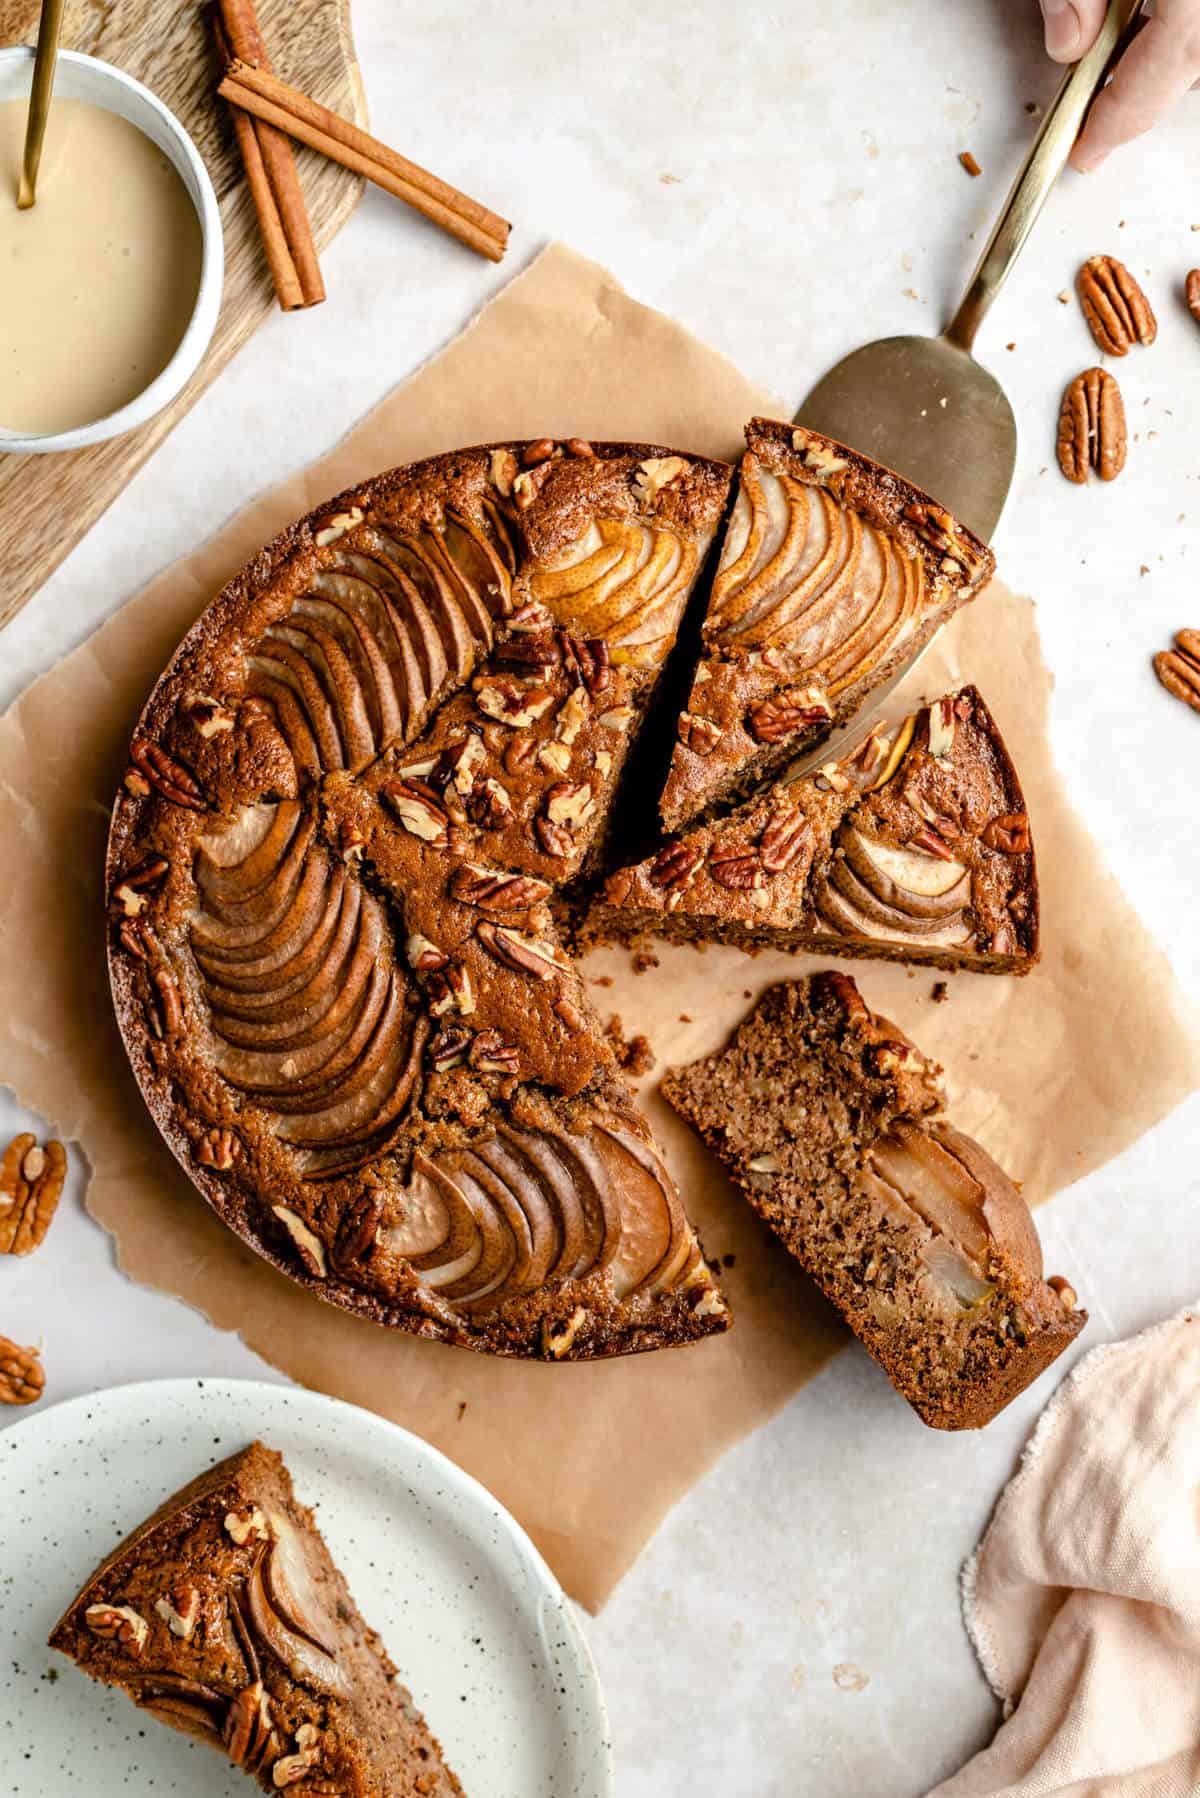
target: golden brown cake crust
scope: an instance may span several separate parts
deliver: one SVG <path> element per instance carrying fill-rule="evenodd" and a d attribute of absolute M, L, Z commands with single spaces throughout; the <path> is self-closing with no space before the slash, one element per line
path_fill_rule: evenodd
<path fill-rule="evenodd" d="M 1044 1281 L 1040 1242 L 1028 1207 L 1015 1184 L 978 1145 L 944 1122 L 940 1072 L 893 1022 L 870 1011 L 849 975 L 829 972 L 770 987 L 721 1051 L 665 1076 L 663 1095 L 702 1136 L 742 1193 L 831 1300 L 925 1423 L 941 1429 L 982 1427 L 1046 1368 L 1076 1336 L 1086 1320 L 1065 1281 Z"/>
<path fill-rule="evenodd" d="M 490 1352 L 575 1359 L 659 1347 L 726 1327 L 724 1304 L 578 978 L 557 941 L 549 901 L 596 854 L 630 750 L 722 511 L 731 472 L 723 465 L 650 445 L 543 442 L 485 445 L 393 471 L 348 490 L 281 534 L 223 589 L 182 643 L 145 707 L 113 817 L 108 860 L 110 970 L 118 1020 L 147 1105 L 178 1159 L 218 1215 L 263 1257 L 331 1302 L 387 1325 Z"/>
<path fill-rule="evenodd" d="M 280 1455 L 255 1443 L 191 1481 L 116 1547 L 84 1585 L 52 1632 L 49 1642 L 97 1680 L 117 1687 L 164 1722 L 224 1752 L 266 1790 L 328 1791 L 356 1798 L 461 1798 L 461 1787 L 377 1635 L 363 1620 L 307 1508 L 298 1503 Z"/>
<path fill-rule="evenodd" d="M 611 875 L 588 923 L 592 936 L 626 938 L 648 931 L 677 940 L 711 940 L 849 956 L 876 957 L 998 973 L 1025 974 L 1038 961 L 1039 917 L 1036 867 L 1030 825 L 1015 768 L 987 706 L 975 687 L 963 687 L 915 713 L 899 727 L 877 727 L 844 759 L 790 785 L 785 780 L 715 823 L 698 826 L 641 863 Z"/>
<path fill-rule="evenodd" d="M 995 570 L 991 549 L 928 496 L 886 467 L 818 433 L 790 424 L 756 418 L 749 424 L 739 490 L 703 629 L 703 654 L 684 710 L 661 804 L 663 825 L 673 831 L 751 793 L 781 767 L 852 719 L 899 666 L 916 654 L 948 617 L 980 591 Z"/>

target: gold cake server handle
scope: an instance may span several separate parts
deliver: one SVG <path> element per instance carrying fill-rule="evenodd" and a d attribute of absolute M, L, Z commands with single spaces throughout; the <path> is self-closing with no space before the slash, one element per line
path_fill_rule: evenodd
<path fill-rule="evenodd" d="M 43 0 L 38 37 L 17 203 L 21 211 L 35 206 L 37 179 L 52 95 L 65 0 Z"/>

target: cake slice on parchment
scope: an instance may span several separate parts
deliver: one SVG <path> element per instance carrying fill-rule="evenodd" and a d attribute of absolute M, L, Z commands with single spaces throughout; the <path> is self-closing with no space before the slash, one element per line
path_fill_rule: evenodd
<path fill-rule="evenodd" d="M 461 1798 L 462 1789 L 374 1631 L 362 1619 L 308 1509 L 298 1503 L 281 1456 L 257 1443 L 208 1470 L 170 1498 L 94 1571 L 51 1634 L 50 1642 L 96 1680 L 119 1688 L 165 1723 L 222 1751 L 266 1790 L 370 1798 Z"/>
<path fill-rule="evenodd" d="M 775 772 L 853 718 L 878 688 L 990 579 L 995 559 L 986 545 L 926 495 L 889 469 L 817 433 L 791 425 L 755 418 L 747 427 L 739 487 L 702 632 L 702 654 L 683 714 L 660 807 L 664 828 L 673 831 L 723 805 L 747 797 Z"/>
<path fill-rule="evenodd" d="M 1077 1335 L 1086 1319 L 1066 1281 L 1043 1279 L 1041 1243 L 1019 1188 L 978 1145 L 941 1116 L 940 1067 L 925 1058 L 892 1022 L 870 1012 L 849 975 L 828 972 L 769 988 L 723 1050 L 665 1076 L 662 1092 L 699 1133 L 745 1196 L 829 1298 L 925 1423 L 941 1429 L 980 1428 L 1031 1383 Z"/>
<path fill-rule="evenodd" d="M 1025 974 L 1038 960 L 1038 888 L 1028 816 L 1015 769 L 989 711 L 975 688 L 965 686 L 895 726 L 874 728 L 849 756 L 797 781 L 781 780 L 759 797 L 713 823 L 697 826 L 640 864 L 613 873 L 587 922 L 591 937 L 626 939 L 647 932 L 676 940 L 705 940 L 851 956 L 868 956 L 995 973 Z"/>

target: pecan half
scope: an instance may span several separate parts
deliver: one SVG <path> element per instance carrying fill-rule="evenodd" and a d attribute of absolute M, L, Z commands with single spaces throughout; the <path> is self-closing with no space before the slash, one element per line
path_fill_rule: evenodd
<path fill-rule="evenodd" d="M 904 507 L 903 516 L 913 527 L 917 535 L 931 548 L 943 556 L 942 571 L 949 574 L 960 570 L 973 578 L 982 568 L 982 556 L 968 541 L 950 513 L 934 503 L 914 501 Z"/>
<path fill-rule="evenodd" d="M 530 768 L 536 759 L 539 746 L 536 736 L 523 732 L 518 732 L 509 742 L 503 753 L 503 766 L 508 773 L 516 775 Z"/>
<path fill-rule="evenodd" d="M 284 1227 L 292 1241 L 302 1265 L 312 1277 L 326 1278 L 325 1245 L 296 1212 L 283 1205 L 273 1205 L 270 1210 Z"/>
<path fill-rule="evenodd" d="M 560 969 L 552 947 L 526 937 L 509 926 L 498 925 L 484 919 L 476 928 L 476 935 L 483 946 L 494 958 L 513 971 L 525 973 L 541 981 L 551 979 Z"/>
<path fill-rule="evenodd" d="M 555 696 L 552 690 L 543 686 L 531 685 L 503 675 L 482 677 L 474 686 L 476 704 L 486 716 L 518 728 L 523 728 L 539 719 L 554 702 Z"/>
<path fill-rule="evenodd" d="M 234 1764 L 252 1773 L 279 1756 L 280 1742 L 273 1729 L 268 1696 L 260 1680 L 256 1681 L 241 1690 L 230 1703 L 223 1730 L 224 1746 Z"/>
<path fill-rule="evenodd" d="M 638 502 L 646 509 L 653 508 L 661 491 L 687 472 L 688 464 L 681 456 L 647 458 L 639 464 L 634 479 L 634 488 Z"/>
<path fill-rule="evenodd" d="M 780 815 L 767 825 L 760 840 L 758 853 L 763 867 L 768 874 L 785 872 L 795 865 L 802 855 L 810 834 L 809 822 L 799 810 Z"/>
<path fill-rule="evenodd" d="M 1155 315 L 1139 283 L 1119 260 L 1110 256 L 1093 256 L 1082 265 L 1077 278 L 1077 290 L 1086 321 L 1101 352 L 1123 357 L 1134 343 L 1149 345 L 1155 341 L 1157 330 Z"/>
<path fill-rule="evenodd" d="M 573 437 L 566 440 L 566 450 L 571 456 L 582 459 L 594 459 L 596 453 L 591 443 L 578 437 Z"/>
<path fill-rule="evenodd" d="M 169 870 L 169 863 L 165 857 L 157 856 L 146 859 L 126 874 L 113 886 L 112 899 L 127 917 L 136 917 L 145 909 L 148 902 L 146 895 L 159 889 L 163 883 Z"/>
<path fill-rule="evenodd" d="M 1176 633 L 1174 650 L 1161 652 L 1154 657 L 1153 664 L 1158 679 L 1167 691 L 1195 710 L 1200 711 L 1200 631 L 1185 629 Z"/>
<path fill-rule="evenodd" d="M 611 684 L 612 676 L 609 647 L 604 638 L 581 638 L 562 630 L 559 634 L 563 665 L 569 677 L 577 684 L 582 684 L 593 696 L 603 691 Z"/>
<path fill-rule="evenodd" d="M 44 1390 L 45 1378 L 38 1351 L 30 1347 L 23 1347 L 0 1335 L 0 1403 L 12 1405 L 24 1405 L 36 1402 Z"/>
<path fill-rule="evenodd" d="M 928 753 L 935 759 L 943 759 L 948 756 L 953 746 L 956 722 L 955 703 L 953 697 L 944 697 L 929 707 L 928 724 Z"/>
<path fill-rule="evenodd" d="M 757 850 L 742 847 L 714 849 L 709 859 L 708 872 L 719 885 L 731 890 L 751 890 L 761 888 L 766 882 L 766 872 Z"/>
<path fill-rule="evenodd" d="M 1185 291 L 1186 302 L 1193 316 L 1200 322 L 1200 269 L 1194 269 L 1186 276 Z"/>
<path fill-rule="evenodd" d="M 134 737 L 130 750 L 130 759 L 134 768 L 163 798 L 184 808 L 201 811 L 206 809 L 207 801 L 203 790 L 192 772 L 149 739 L 139 735 Z"/>
<path fill-rule="evenodd" d="M 1031 843 L 1028 818 L 1026 813 L 1011 813 L 997 816 L 988 823 L 981 834 L 981 839 L 986 846 L 1010 856 L 1027 853 Z"/>
<path fill-rule="evenodd" d="M 333 1251 L 333 1259 L 338 1266 L 344 1268 L 362 1265 L 375 1245 L 383 1215 L 383 1201 L 381 1193 L 376 1191 L 363 1194 L 345 1215 L 339 1227 Z"/>
<path fill-rule="evenodd" d="M 943 837 L 931 826 L 925 826 L 908 840 L 909 846 L 917 848 L 934 857 L 946 861 L 954 860 L 953 852 Z"/>
<path fill-rule="evenodd" d="M 462 863 L 454 870 L 449 883 L 450 895 L 461 902 L 489 911 L 508 911 L 527 910 L 549 897 L 551 889 L 548 883 L 534 876 L 484 868 L 472 863 Z"/>
<path fill-rule="evenodd" d="M 1089 468 L 1094 469 L 1103 481 L 1114 480 L 1124 467 L 1127 453 L 1127 430 L 1122 397 L 1115 379 L 1103 369 L 1096 367 L 1081 373 L 1065 390 L 1060 412 L 1057 443 L 1058 464 L 1066 478 L 1076 484 L 1086 483 Z"/>
<path fill-rule="evenodd" d="M 492 483 L 504 499 L 512 496 L 513 485 L 518 473 L 518 464 L 515 454 L 507 448 L 493 449 L 490 454 L 490 476 Z"/>
<path fill-rule="evenodd" d="M 49 1229 L 61 1195 L 67 1168 L 67 1154 L 61 1142 L 50 1140 L 42 1150 L 31 1133 L 17 1135 L 8 1146 L 0 1163 L 0 1254 L 27 1255 L 38 1247 Z"/>
<path fill-rule="evenodd" d="M 763 700 L 749 710 L 747 725 L 750 735 L 762 744 L 777 744 L 797 730 L 828 720 L 832 715 L 832 707 L 819 688 L 809 687 L 789 690 Z"/>
<path fill-rule="evenodd" d="M 234 1133 L 229 1128 L 210 1128 L 203 1133 L 197 1142 L 194 1153 L 198 1164 L 220 1171 L 227 1171 L 233 1167 L 240 1145 Z"/>
<path fill-rule="evenodd" d="M 714 721 L 685 710 L 681 713 L 677 722 L 677 736 L 680 743 L 697 755 L 706 757 L 716 748 L 723 734 L 721 726 Z"/>
<path fill-rule="evenodd" d="M 583 825 L 594 811 L 595 798 L 590 786 L 585 783 L 557 782 L 547 790 L 545 807 L 546 816 L 552 824 L 570 826 Z"/>
<path fill-rule="evenodd" d="M 406 944 L 406 956 L 413 970 L 420 973 L 429 973 L 446 967 L 450 958 L 428 938 L 419 933 L 415 932 L 409 935 Z"/>
<path fill-rule="evenodd" d="M 465 1016 L 473 1014 L 477 1006 L 468 970 L 459 963 L 448 961 L 444 968 L 430 972 L 426 981 L 430 1014 L 440 1018 L 453 1009 Z"/>
<path fill-rule="evenodd" d="M 170 969 L 164 965 L 154 967 L 150 976 L 153 992 L 153 1009 L 150 1015 L 150 1024 L 155 1035 L 164 1040 L 169 1040 L 179 1035 L 183 1021 L 181 996 L 176 978 Z"/>
<path fill-rule="evenodd" d="M 509 638 L 495 650 L 493 659 L 498 666 L 535 670 L 549 670 L 560 665 L 562 660 L 562 649 L 556 633 L 545 631 L 526 631 Z"/>
<path fill-rule="evenodd" d="M 534 467 L 526 469 L 515 477 L 512 483 L 512 499 L 519 510 L 527 512 L 533 505 L 551 466 L 548 459 Z"/>
<path fill-rule="evenodd" d="M 490 1029 L 477 1033 L 472 1041 L 468 1055 L 469 1065 L 477 1071 L 513 1075 L 518 1074 L 520 1070 L 519 1052 L 515 1046 L 507 1042 L 497 1029 Z"/>
<path fill-rule="evenodd" d="M 465 811 L 469 820 L 482 830 L 501 830 L 513 813 L 512 800 L 506 788 L 491 775 L 477 781 L 465 801 Z"/>
<path fill-rule="evenodd" d="M 652 885 L 669 890 L 681 889 L 691 884 L 704 860 L 704 849 L 702 845 L 682 840 L 668 845 L 657 854 L 649 870 L 649 878 Z"/>
<path fill-rule="evenodd" d="M 388 806 L 408 832 L 436 847 L 445 847 L 448 840 L 449 815 L 438 792 L 421 779 L 397 779 L 385 783 L 381 790 Z"/>
<path fill-rule="evenodd" d="M 573 835 L 566 825 L 552 821 L 547 817 L 539 815 L 534 821 L 534 831 L 539 846 L 546 855 L 556 858 L 566 858 L 571 855 L 575 847 Z"/>

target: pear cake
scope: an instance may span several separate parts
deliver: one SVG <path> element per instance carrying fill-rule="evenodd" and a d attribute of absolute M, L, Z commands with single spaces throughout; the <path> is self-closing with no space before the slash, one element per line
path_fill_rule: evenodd
<path fill-rule="evenodd" d="M 589 936 L 627 940 L 647 932 L 680 941 L 709 940 L 855 957 L 874 957 L 1001 974 L 1026 974 L 1038 960 L 1038 887 L 1028 816 L 1015 770 L 991 715 L 976 689 L 968 686 L 940 698 L 897 726 L 876 726 L 848 756 L 796 781 L 784 776 L 764 793 L 713 823 L 697 825 L 642 862 L 611 874 L 588 920 Z"/>
<path fill-rule="evenodd" d="M 50 1643 L 96 1680 L 118 1688 L 162 1722 L 222 1752 L 267 1792 L 335 1793 L 347 1798 L 463 1798 L 460 1785 L 375 1632 L 363 1621 L 308 1509 L 298 1503 L 282 1457 L 257 1442 L 193 1480 L 128 1537 L 90 1577 L 50 1636 Z"/>
<path fill-rule="evenodd" d="M 726 1328 L 725 1305 L 580 979 L 557 939 L 550 902 L 596 862 L 624 767 L 728 498 L 729 467 L 655 446 L 544 441 L 474 447 L 393 471 L 344 494 L 276 538 L 217 596 L 185 639 L 151 696 L 135 734 L 109 837 L 110 972 L 119 1023 L 141 1091 L 168 1144 L 217 1215 L 261 1256 L 321 1297 L 384 1325 L 495 1354 L 581 1359 L 658 1348 Z"/>
<path fill-rule="evenodd" d="M 848 975 L 827 972 L 770 987 L 722 1050 L 666 1076 L 661 1089 L 671 1104 L 698 1131 L 745 1197 L 825 1293 L 926 1425 L 949 1430 L 980 1428 L 1031 1383 L 1077 1335 L 1086 1320 L 1065 1280 L 1043 1278 L 1041 1245 L 1028 1207 L 1016 1185 L 978 1145 L 943 1118 L 940 1073 L 889 1020 L 871 1013 Z"/>
<path fill-rule="evenodd" d="M 925 494 L 888 469 L 811 430 L 756 418 L 748 425 L 737 494 L 702 632 L 702 653 L 683 714 L 660 807 L 663 826 L 671 832 L 743 797 L 854 717 L 874 692 L 986 583 L 995 568 L 991 550 Z"/>

